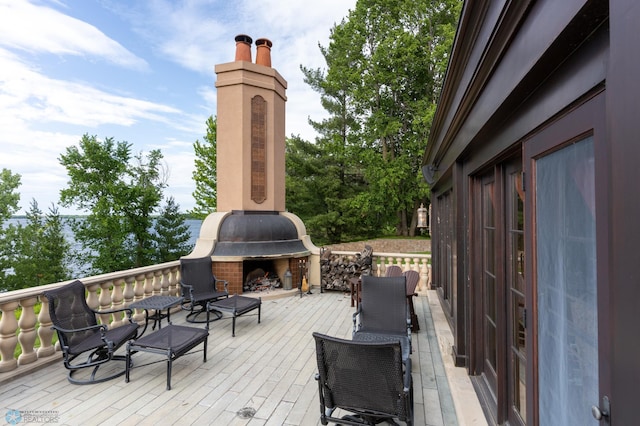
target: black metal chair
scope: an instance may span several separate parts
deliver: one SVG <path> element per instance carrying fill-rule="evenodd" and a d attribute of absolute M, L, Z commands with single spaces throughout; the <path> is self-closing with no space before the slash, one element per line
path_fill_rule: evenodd
<path fill-rule="evenodd" d="M 316 377 L 319 387 L 321 422 L 324 426 L 330 422 L 348 425 L 373 425 L 386 420 L 395 423 L 395 418 L 409 425 L 413 425 L 413 390 L 410 359 L 403 360 L 402 349 L 398 340 L 381 343 L 349 341 L 314 332 L 318 370 Z M 337 408 L 349 413 L 340 418 L 333 416 Z"/>
<path fill-rule="evenodd" d="M 407 300 L 411 321 L 412 332 L 416 332 L 420 330 L 419 325 L 418 318 L 415 312 L 414 300 L 413 299 L 418 296 L 416 289 L 418 284 L 420 280 L 420 274 L 416 271 L 410 270 L 403 273 L 406 278 L 407 296 Z"/>
<path fill-rule="evenodd" d="M 402 276 L 403 272 L 401 267 L 396 265 L 389 265 L 391 266 L 387 266 L 385 273 L 386 278 L 387 277 L 395 277 Z"/>
<path fill-rule="evenodd" d="M 125 356 L 114 354 L 117 349 L 130 339 L 135 338 L 137 334 L 138 324 L 132 321 L 132 310 L 127 308 L 115 310 L 96 311 L 90 308 L 86 302 L 85 287 L 83 283 L 77 280 L 57 289 L 46 291 L 44 295 L 48 301 L 50 317 L 57 333 L 63 356 L 64 365 L 69 370 L 68 381 L 74 384 L 87 384 L 103 382 L 121 376 L 125 373 L 125 363 L 121 369 L 104 366 L 99 372 L 99 367 L 111 361 L 126 361 Z M 122 326 L 110 328 L 104 324 L 98 324 L 96 314 L 114 314 L 120 312 L 126 313 L 126 323 Z M 78 378 L 78 373 L 85 368 L 93 368 L 87 377 Z M 86 360 L 80 361 L 75 359 L 84 354 L 88 354 Z"/>
<path fill-rule="evenodd" d="M 182 305 L 183 309 L 191 311 L 187 314 L 186 321 L 193 323 L 202 323 L 207 322 L 207 319 L 198 319 L 198 314 L 206 312 L 207 303 L 228 297 L 228 281 L 216 279 L 212 271 L 212 261 L 211 257 L 205 257 L 201 258 L 180 258 L 181 274 L 180 284 L 182 289 L 182 294 L 185 299 Z M 222 317 L 222 313 L 218 311 L 213 311 L 215 318 L 210 320 L 215 320 Z M 224 290 L 218 289 L 218 283 L 222 283 Z"/>
<path fill-rule="evenodd" d="M 402 345 L 404 358 L 408 359 L 411 352 L 411 321 L 408 308 L 406 292 L 406 280 L 405 276 L 391 277 L 362 276 L 361 300 L 356 311 L 353 315 L 353 340 L 362 341 L 380 342 L 392 339 L 398 339 Z"/>

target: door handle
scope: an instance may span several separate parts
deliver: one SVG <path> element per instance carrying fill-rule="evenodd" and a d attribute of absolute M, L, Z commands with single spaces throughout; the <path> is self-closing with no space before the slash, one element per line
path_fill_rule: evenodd
<path fill-rule="evenodd" d="M 602 399 L 602 407 L 594 405 L 591 407 L 591 411 L 594 418 L 599 421 L 603 419 L 608 419 L 610 416 L 610 402 L 608 396 L 605 395 Z"/>

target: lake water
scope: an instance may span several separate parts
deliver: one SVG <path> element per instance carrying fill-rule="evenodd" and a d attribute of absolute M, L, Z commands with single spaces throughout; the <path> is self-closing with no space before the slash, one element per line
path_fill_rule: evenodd
<path fill-rule="evenodd" d="M 202 220 L 188 219 L 184 221 L 189 227 L 190 236 L 189 245 L 193 247 L 199 235 L 202 222 Z M 65 218 L 63 216 L 65 238 L 71 245 L 72 250 L 78 250 L 82 248 L 80 244 L 75 241 L 73 232 L 70 227 L 66 222 Z M 5 227 L 11 224 L 22 224 L 24 227 L 27 223 L 27 218 L 12 218 L 3 223 Z"/>

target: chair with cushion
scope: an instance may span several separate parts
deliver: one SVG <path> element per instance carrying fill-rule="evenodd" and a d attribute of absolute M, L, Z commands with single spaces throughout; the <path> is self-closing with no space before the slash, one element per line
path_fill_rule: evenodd
<path fill-rule="evenodd" d="M 413 391 L 410 359 L 403 360 L 402 349 L 398 340 L 385 342 L 362 342 L 345 340 L 316 333 L 312 333 L 315 340 L 318 371 L 316 378 L 319 388 L 321 422 L 324 426 L 330 422 L 347 425 L 376 424 L 386 420 L 395 425 L 395 419 L 406 422 L 407 426 L 413 424 Z M 333 416 L 339 408 L 338 413 L 349 413 L 340 418 Z"/>
<path fill-rule="evenodd" d="M 391 265 L 387 267 L 385 271 L 385 276 L 388 277 L 395 277 L 402 276 L 403 274 L 402 268 L 396 265 Z"/>
<path fill-rule="evenodd" d="M 404 358 L 408 358 L 411 352 L 411 325 L 406 295 L 406 280 L 404 276 L 394 277 L 386 277 L 362 276 L 361 302 L 353 316 L 353 340 L 378 342 L 398 339 L 402 345 Z"/>
<path fill-rule="evenodd" d="M 180 282 L 182 290 L 182 294 L 185 299 L 183 303 L 183 309 L 191 311 L 187 314 L 186 321 L 193 323 L 198 322 L 203 323 L 208 321 L 202 317 L 198 318 L 198 314 L 206 312 L 207 303 L 228 297 L 228 282 L 225 280 L 220 280 L 216 278 L 212 271 L 212 260 L 210 256 L 201 258 L 180 258 L 181 277 Z M 216 319 L 221 317 L 222 313 L 215 311 Z M 220 289 L 219 283 L 223 285 Z"/>
<path fill-rule="evenodd" d="M 69 370 L 68 381 L 74 384 L 87 384 L 103 382 L 121 376 L 125 373 L 125 364 L 120 368 L 115 367 L 110 361 L 126 361 L 125 355 L 115 355 L 115 351 L 130 339 L 135 338 L 137 334 L 138 324 L 131 320 L 132 309 L 125 309 L 98 311 L 91 309 L 86 302 L 85 287 L 83 283 L 77 280 L 62 287 L 44 292 L 49 305 L 50 317 L 57 334 L 62 352 L 65 367 Z M 127 314 L 125 324 L 118 327 L 109 328 L 106 324 L 98 324 L 97 314 L 115 314 L 119 312 Z M 82 360 L 76 359 L 86 354 L 86 359 Z M 122 320 L 123 316 L 115 316 L 116 320 Z M 81 372 L 88 372 L 83 376 Z"/>
<path fill-rule="evenodd" d="M 420 274 L 416 271 L 410 270 L 403 273 L 406 278 L 407 296 L 407 301 L 409 309 L 411 321 L 412 331 L 416 332 L 420 330 L 417 316 L 415 310 L 413 298 L 417 296 L 416 289 L 418 284 L 420 280 Z"/>

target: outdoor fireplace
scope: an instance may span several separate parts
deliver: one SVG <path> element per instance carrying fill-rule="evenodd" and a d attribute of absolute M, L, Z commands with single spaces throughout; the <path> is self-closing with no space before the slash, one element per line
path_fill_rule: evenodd
<path fill-rule="evenodd" d="M 281 289 L 285 272 L 290 269 L 294 284 L 300 279 L 298 264 L 300 259 L 307 259 L 314 247 L 301 220 L 285 210 L 285 107 L 287 82 L 271 65 L 271 40 L 258 39 L 259 50 L 255 63 L 250 62 L 252 37 L 240 34 L 236 39 L 236 61 L 215 66 L 217 95 L 217 212 L 210 214 L 203 222 L 196 246 L 189 257 L 213 256 L 213 274 L 229 282 L 229 291 L 232 295 L 273 286 Z"/>

